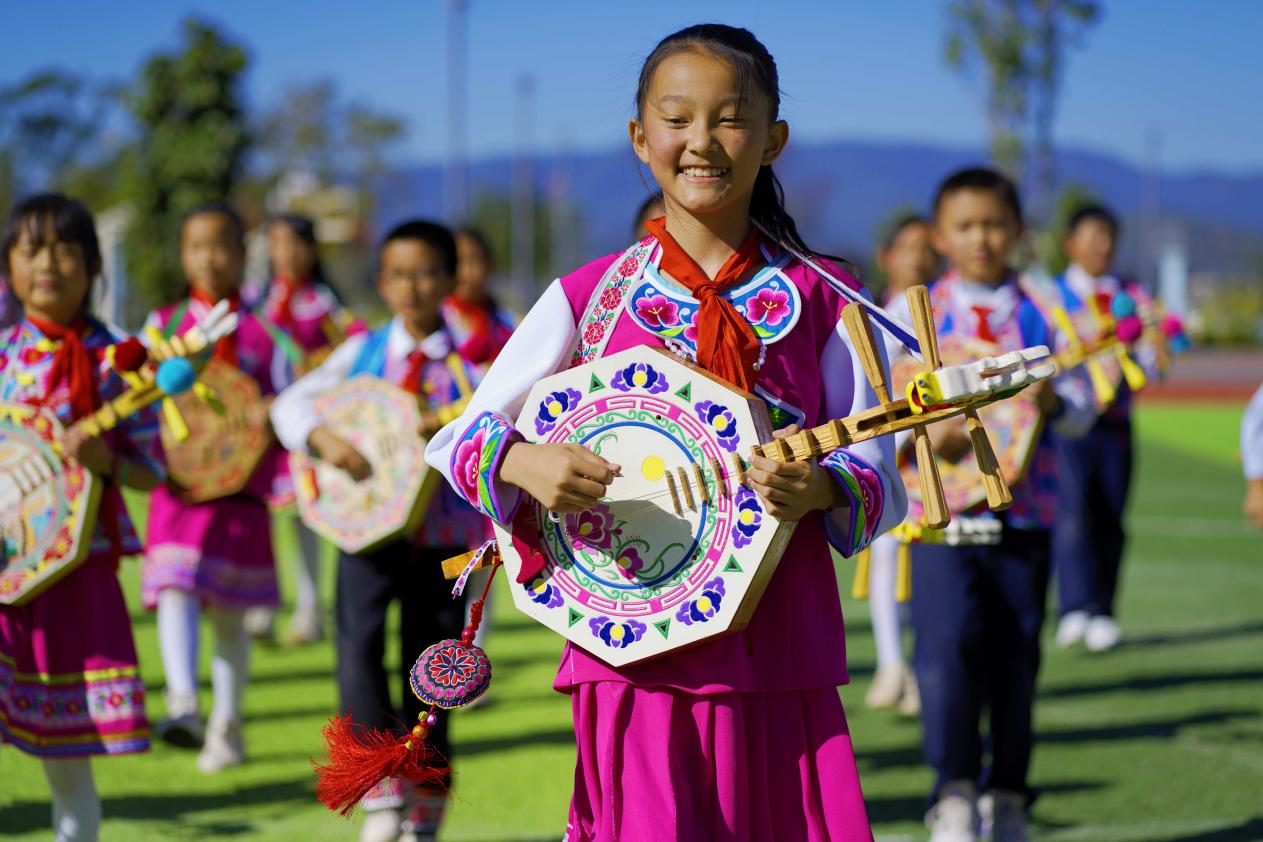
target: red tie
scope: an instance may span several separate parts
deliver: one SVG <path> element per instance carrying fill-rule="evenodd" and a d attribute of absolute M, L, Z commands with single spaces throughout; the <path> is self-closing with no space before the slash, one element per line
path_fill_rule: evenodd
<path fill-rule="evenodd" d="M 420 395 L 422 369 L 427 357 L 421 349 L 417 348 L 408 355 L 408 366 L 401 386 L 407 391 L 415 395 Z"/>
<path fill-rule="evenodd" d="M 989 316 L 992 311 L 989 307 L 975 305 L 971 308 L 977 316 L 977 337 L 982 340 L 993 343 L 999 342 L 997 338 L 993 332 L 989 323 Z"/>
<path fill-rule="evenodd" d="M 213 358 L 219 360 L 237 368 L 239 364 L 237 337 L 239 332 L 233 331 L 217 341 L 213 353 Z M 212 307 L 219 302 L 212 297 L 195 287 L 190 289 L 190 298 Z M 234 292 L 227 299 L 230 304 L 230 312 L 237 313 L 240 309 L 240 293 Z M 175 325 L 177 331 L 180 325 Z"/>

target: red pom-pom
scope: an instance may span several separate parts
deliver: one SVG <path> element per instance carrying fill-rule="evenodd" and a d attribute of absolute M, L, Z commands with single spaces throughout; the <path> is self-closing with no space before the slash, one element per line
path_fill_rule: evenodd
<path fill-rule="evenodd" d="M 1143 322 L 1138 316 L 1132 315 L 1118 319 L 1116 323 L 1116 333 L 1120 341 L 1129 344 L 1133 343 L 1140 338 L 1143 332 Z"/>
<path fill-rule="evenodd" d="M 116 370 L 130 372 L 138 371 L 148 359 L 148 352 L 144 345 L 134 337 L 130 337 L 114 345 L 114 363 Z"/>
<path fill-rule="evenodd" d="M 349 716 L 337 716 L 322 729 L 328 752 L 328 763 L 322 765 L 313 761 L 318 777 L 316 792 L 318 798 L 326 807 L 345 816 L 350 814 L 369 791 L 385 778 L 399 778 L 427 787 L 444 788 L 449 772 L 445 759 L 423 739 L 410 736 L 402 738 L 392 733 L 378 731 L 353 723 Z"/>

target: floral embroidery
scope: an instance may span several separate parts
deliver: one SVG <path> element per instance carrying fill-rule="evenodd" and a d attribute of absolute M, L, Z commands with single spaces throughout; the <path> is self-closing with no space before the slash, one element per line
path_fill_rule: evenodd
<path fill-rule="evenodd" d="M 524 583 L 523 587 L 530 594 L 532 601 L 540 604 L 547 608 L 556 608 L 564 605 L 564 598 L 560 590 L 542 577 L 538 577 L 528 583 Z"/>
<path fill-rule="evenodd" d="M 634 255 L 630 255 L 622 261 L 618 268 L 618 273 L 624 277 L 630 277 L 636 273 L 639 267 L 639 262 Z"/>
<path fill-rule="evenodd" d="M 756 494 L 749 488 L 741 486 L 734 497 L 736 512 L 736 518 L 732 535 L 734 547 L 741 548 L 749 545 L 762 524 L 763 516 L 763 511 Z"/>
<path fill-rule="evenodd" d="M 425 667 L 428 677 L 436 684 L 446 687 L 453 687 L 463 685 L 478 672 L 478 664 L 469 651 L 462 648 L 444 647 L 433 652 Z"/>
<path fill-rule="evenodd" d="M 711 426 L 716 432 L 720 446 L 730 452 L 734 452 L 740 443 L 735 419 L 731 412 L 728 408 L 710 401 L 701 401 L 695 405 L 695 410 L 704 422 Z"/>
<path fill-rule="evenodd" d="M 635 620 L 630 620 L 623 622 L 612 620 L 606 616 L 600 616 L 589 620 L 589 626 L 593 635 L 612 648 L 625 648 L 641 639 L 647 629 L 646 625 Z"/>
<path fill-rule="evenodd" d="M 611 385 L 619 391 L 628 392 L 634 389 L 642 389 L 650 394 L 657 394 L 667 390 L 668 384 L 665 376 L 646 363 L 635 363 L 617 372 Z"/>
<path fill-rule="evenodd" d="M 620 304 L 622 299 L 620 290 L 613 288 L 606 288 L 603 292 L 600 298 L 600 303 L 601 307 L 607 310 L 611 310 L 615 308 Z"/>
<path fill-rule="evenodd" d="M 633 546 L 626 546 L 621 551 L 615 561 L 619 573 L 626 579 L 634 579 L 637 573 L 644 565 L 644 561 L 638 549 Z"/>
<path fill-rule="evenodd" d="M 679 324 L 679 306 L 662 294 L 644 296 L 635 302 L 635 310 L 644 322 L 655 328 L 672 328 Z"/>
<path fill-rule="evenodd" d="M 495 494 L 495 474 L 507 448 L 522 437 L 504 417 L 484 411 L 471 423 L 454 449 L 450 470 L 457 492 L 484 514 L 500 522 L 506 519 L 503 503 Z"/>
<path fill-rule="evenodd" d="M 599 504 L 592 509 L 575 515 L 567 515 L 567 526 L 575 548 L 607 549 L 612 545 L 614 536 L 620 532 L 614 528 L 614 516 L 605 505 Z"/>
<path fill-rule="evenodd" d="M 876 469 L 864 460 L 845 450 L 840 449 L 833 452 L 821 462 L 836 478 L 849 503 L 850 523 L 840 542 L 834 542 L 839 552 L 849 557 L 869 544 L 875 536 L 875 532 L 884 506 L 884 488 Z"/>
<path fill-rule="evenodd" d="M 581 395 L 576 389 L 564 389 L 566 390 L 552 392 L 541 401 L 535 423 L 537 434 L 542 435 L 554 429 L 559 418 L 563 413 L 573 410 L 581 399 Z"/>
<path fill-rule="evenodd" d="M 687 601 L 680 606 L 675 618 L 686 625 L 691 625 L 696 622 L 701 623 L 707 622 L 717 614 L 721 607 L 725 594 L 725 586 L 721 577 L 716 577 L 704 585 L 700 596 L 696 599 Z"/>
<path fill-rule="evenodd" d="M 624 256 L 607 269 L 596 289 L 577 327 L 582 339 L 571 358 L 570 365 L 574 367 L 590 362 L 601 355 L 605 342 L 617 316 L 624 308 L 625 297 L 635 279 L 643 271 L 655 242 L 652 237 L 646 237 L 626 251 Z"/>
<path fill-rule="evenodd" d="M 758 291 L 756 295 L 746 301 L 745 314 L 748 321 L 753 325 L 766 324 L 767 327 L 775 327 L 787 318 L 791 312 L 789 292 L 770 288 L 763 288 Z"/>
<path fill-rule="evenodd" d="M 606 326 L 601 323 L 594 323 L 587 326 L 584 332 L 584 341 L 593 345 L 600 341 L 605 332 Z"/>
<path fill-rule="evenodd" d="M 644 277 L 631 291 L 632 306 L 628 308 L 629 315 L 639 327 L 665 340 L 681 341 L 690 356 L 696 352 L 698 303 L 691 296 L 662 282 L 655 269 L 647 268 Z M 756 334 L 765 345 L 780 341 L 795 326 L 802 308 L 797 288 L 777 271 L 766 269 L 740 287 L 723 294 L 747 320 Z"/>

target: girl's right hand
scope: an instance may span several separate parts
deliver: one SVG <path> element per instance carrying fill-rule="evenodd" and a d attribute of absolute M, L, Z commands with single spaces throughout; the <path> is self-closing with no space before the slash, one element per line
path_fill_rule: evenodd
<path fill-rule="evenodd" d="M 347 441 L 324 427 L 316 427 L 308 437 L 308 444 L 318 455 L 321 461 L 343 470 L 357 483 L 372 476 L 372 464 Z"/>
<path fill-rule="evenodd" d="M 499 468 L 499 479 L 522 489 L 552 512 L 559 514 L 570 514 L 593 509 L 621 468 L 578 444 L 535 444 L 519 442 L 510 447 Z"/>

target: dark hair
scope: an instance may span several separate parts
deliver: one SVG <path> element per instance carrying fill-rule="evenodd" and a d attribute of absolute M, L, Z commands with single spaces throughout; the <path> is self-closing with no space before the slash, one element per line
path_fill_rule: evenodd
<path fill-rule="evenodd" d="M 649 212 L 655 205 L 663 207 L 664 199 L 661 191 L 652 191 L 639 206 L 634 217 L 633 235 L 640 236 L 640 231 L 643 226 L 643 222 L 647 220 Z"/>
<path fill-rule="evenodd" d="M 1006 208 L 1010 210 L 1019 224 L 1023 221 L 1022 210 L 1017 188 L 1012 181 L 998 171 L 983 167 L 974 167 L 958 170 L 942 182 L 936 194 L 933 205 L 935 215 L 938 215 L 942 204 L 948 197 L 962 191 L 973 191 L 988 192 L 999 198 Z"/>
<path fill-rule="evenodd" d="M 12 272 L 9 265 L 11 251 L 25 232 L 32 243 L 38 247 L 45 245 L 47 229 L 51 228 L 56 241 L 73 243 L 81 247 L 90 281 L 100 273 L 102 266 L 100 247 L 92 215 L 81 202 L 56 193 L 42 193 L 27 197 L 16 204 L 8 215 L 3 231 L 3 238 L 0 242 L 6 273 Z"/>
<path fill-rule="evenodd" d="M 1112 211 L 1100 204 L 1087 204 L 1076 209 L 1069 218 L 1066 229 L 1066 236 L 1072 235 L 1080 225 L 1088 221 L 1097 221 L 1109 228 L 1112 237 L 1116 239 L 1119 235 L 1121 228 L 1118 218 Z"/>
<path fill-rule="evenodd" d="M 482 252 L 486 260 L 489 264 L 494 265 L 495 260 L 493 251 L 488 240 L 480 230 L 471 226 L 465 226 L 460 228 L 455 232 L 455 236 L 463 236 L 473 241 Z"/>
<path fill-rule="evenodd" d="M 914 225 L 929 225 L 929 221 L 920 214 L 909 213 L 896 218 L 884 228 L 879 241 L 879 247 L 882 252 L 889 251 L 894 245 L 900 235 L 908 228 Z"/>
<path fill-rule="evenodd" d="M 670 56 L 689 51 L 703 50 L 729 63 L 736 75 L 739 89 L 746 93 L 753 84 L 768 101 L 770 119 L 774 122 L 779 119 L 780 92 L 776 62 L 767 49 L 749 30 L 720 24 L 699 24 L 681 30 L 663 38 L 645 60 L 640 73 L 635 102 L 637 117 L 641 118 L 643 105 L 647 99 L 653 75 L 660 64 Z M 799 234 L 796 224 L 785 208 L 783 187 L 769 164 L 760 168 L 752 193 L 750 216 L 780 243 L 807 254 L 813 253 Z"/>
<path fill-rule="evenodd" d="M 246 230 L 245 222 L 238 212 L 227 202 L 220 200 L 216 200 L 197 205 L 184 214 L 180 221 L 180 229 L 182 233 L 189 221 L 195 217 L 203 215 L 219 215 L 227 218 L 234 230 L 237 239 L 244 245 Z"/>
<path fill-rule="evenodd" d="M 447 275 L 455 277 L 457 265 L 457 253 L 454 235 L 448 228 L 438 223 L 426 220 L 414 219 L 398 224 L 385 235 L 378 249 L 379 261 L 381 252 L 393 241 L 404 240 L 415 240 L 425 243 L 440 253 Z"/>

